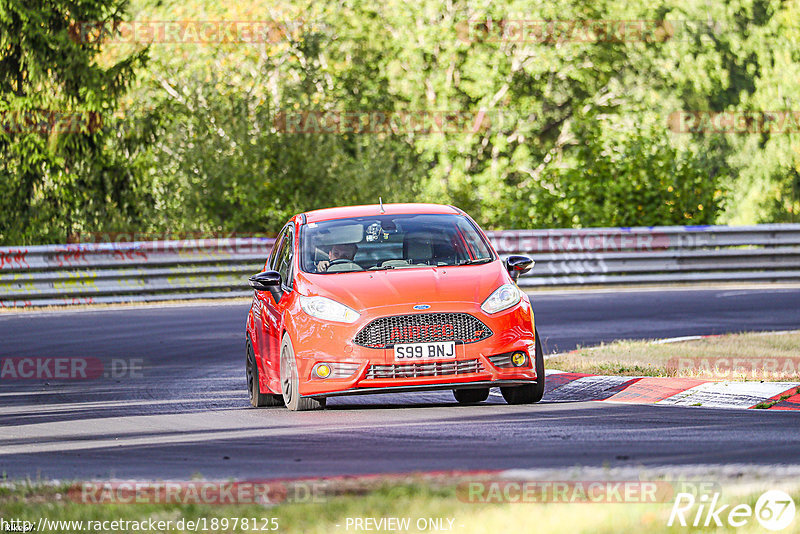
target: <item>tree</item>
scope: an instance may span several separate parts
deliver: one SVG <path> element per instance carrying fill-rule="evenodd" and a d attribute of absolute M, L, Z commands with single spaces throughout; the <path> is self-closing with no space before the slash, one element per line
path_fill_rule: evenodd
<path fill-rule="evenodd" d="M 0 111 L 5 125 L 0 132 L 0 243 L 62 242 L 71 234 L 97 222 L 125 216 L 137 210 L 128 199 L 134 186 L 128 164 L 118 149 L 109 149 L 108 138 L 114 134 L 102 124 L 116 111 L 117 103 L 134 77 L 135 68 L 144 64 L 147 54 L 146 50 L 131 55 L 106 68 L 97 63 L 104 39 L 82 35 L 81 23 L 94 22 L 110 31 L 121 21 L 125 3 L 114 0 L 73 1 L 67 0 L 0 0 Z"/>

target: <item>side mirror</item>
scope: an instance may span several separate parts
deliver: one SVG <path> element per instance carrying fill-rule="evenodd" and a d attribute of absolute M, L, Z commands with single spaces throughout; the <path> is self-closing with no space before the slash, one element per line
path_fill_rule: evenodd
<path fill-rule="evenodd" d="M 530 259 L 529 257 L 516 255 L 511 255 L 505 261 L 505 266 L 512 279 L 516 282 L 520 275 L 529 272 L 535 264 L 534 260 Z"/>
<path fill-rule="evenodd" d="M 276 271 L 264 271 L 250 277 L 248 280 L 249 285 L 254 289 L 258 291 L 269 291 L 281 285 L 281 275 Z"/>

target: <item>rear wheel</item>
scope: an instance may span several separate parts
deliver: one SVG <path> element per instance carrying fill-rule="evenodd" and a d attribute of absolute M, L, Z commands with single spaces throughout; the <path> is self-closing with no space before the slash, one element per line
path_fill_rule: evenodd
<path fill-rule="evenodd" d="M 248 334 L 246 345 L 246 376 L 250 402 L 253 407 L 282 406 L 284 401 L 280 395 L 262 394 L 259 387 L 259 373 L 250 339 Z"/>
<path fill-rule="evenodd" d="M 299 393 L 299 376 L 292 344 L 288 334 L 284 334 L 281 346 L 280 371 L 281 386 L 284 401 L 287 408 L 293 411 L 304 411 L 324 408 L 326 404 L 326 398 L 319 399 L 307 398 L 301 397 Z"/>
<path fill-rule="evenodd" d="M 489 388 L 479 388 L 477 389 L 454 389 L 453 392 L 455 399 L 461 404 L 476 404 L 485 401 L 489 395 Z"/>
<path fill-rule="evenodd" d="M 545 376 L 543 352 L 538 332 L 539 331 L 535 330 L 535 356 L 534 360 L 537 379 L 534 383 L 522 386 L 510 387 L 501 387 L 501 393 L 508 404 L 528 404 L 535 403 L 541 400 L 545 391 Z"/>

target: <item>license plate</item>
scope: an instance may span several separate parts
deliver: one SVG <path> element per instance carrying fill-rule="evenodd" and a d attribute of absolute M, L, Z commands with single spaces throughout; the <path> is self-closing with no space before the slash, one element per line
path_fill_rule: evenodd
<path fill-rule="evenodd" d="M 416 361 L 427 360 L 452 359 L 456 357 L 456 353 L 455 342 L 449 342 L 416 343 L 410 344 L 398 344 L 394 346 L 394 356 L 396 361 Z"/>

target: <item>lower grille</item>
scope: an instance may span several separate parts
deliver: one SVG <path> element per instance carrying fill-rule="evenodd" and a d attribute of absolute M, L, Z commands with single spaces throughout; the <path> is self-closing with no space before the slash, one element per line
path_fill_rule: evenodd
<path fill-rule="evenodd" d="M 495 367 L 501 368 L 514 367 L 512 360 L 512 356 L 515 352 L 509 352 L 505 353 L 487 357 L 489 360 Z"/>
<path fill-rule="evenodd" d="M 482 372 L 485 370 L 480 360 L 476 359 L 445 362 L 436 362 L 405 364 L 371 365 L 366 375 L 365 379 L 398 378 L 410 378 L 430 376 L 440 376 L 469 374 Z"/>

